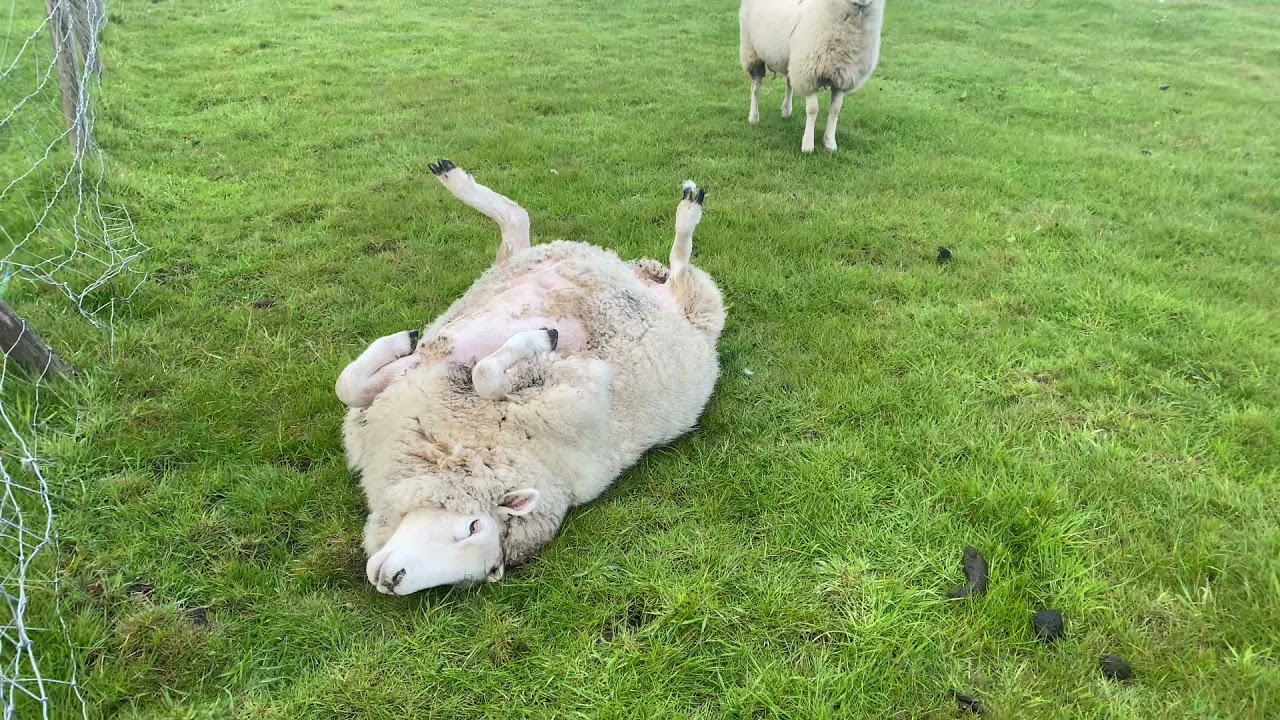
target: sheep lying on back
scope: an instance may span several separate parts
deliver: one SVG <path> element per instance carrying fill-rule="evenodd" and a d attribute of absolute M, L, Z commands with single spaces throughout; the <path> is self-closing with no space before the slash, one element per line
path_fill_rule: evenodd
<path fill-rule="evenodd" d="M 690 264 L 693 232 L 701 217 L 703 193 L 687 183 L 678 211 L 669 269 L 654 261 L 622 262 L 614 253 L 589 244 L 561 241 L 530 248 L 528 214 L 512 201 L 483 186 L 446 160 L 432 170 L 454 196 L 497 222 L 503 235 L 496 262 L 470 289 L 422 333 L 404 332 L 378 339 L 340 374 L 336 393 L 349 408 L 343 432 L 350 467 L 360 473 L 369 508 L 365 534 L 368 579 L 383 593 L 407 594 L 436 585 L 501 578 L 505 567 L 526 561 L 555 536 L 567 510 L 597 497 L 648 449 L 688 432 L 706 405 L 718 375 L 716 344 L 726 317 L 718 288 L 707 274 Z"/>
<path fill-rule="evenodd" d="M 787 85 L 782 110 L 783 117 L 790 117 L 793 90 L 806 98 L 806 124 L 802 142 L 802 152 L 813 152 L 816 121 L 819 110 L 818 91 L 826 87 L 831 87 L 831 102 L 822 144 L 829 150 L 836 150 L 835 133 L 844 95 L 860 89 L 871 76 L 878 61 L 885 0 L 742 0 L 740 11 L 740 62 L 753 81 L 749 117 L 751 123 L 759 122 L 759 93 L 766 71 L 774 71 L 787 77 Z"/>

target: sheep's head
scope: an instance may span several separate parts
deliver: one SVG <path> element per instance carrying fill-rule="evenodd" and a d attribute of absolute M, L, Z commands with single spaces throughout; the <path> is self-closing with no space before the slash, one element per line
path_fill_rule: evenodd
<path fill-rule="evenodd" d="M 505 493 L 497 506 L 486 512 L 467 514 L 436 507 L 415 510 L 407 514 L 386 544 L 367 561 L 366 571 L 369 580 L 381 593 L 405 595 L 436 586 L 501 580 L 504 570 L 501 540 L 503 526 L 509 518 L 529 514 L 537 504 L 539 493 L 532 488 Z"/>

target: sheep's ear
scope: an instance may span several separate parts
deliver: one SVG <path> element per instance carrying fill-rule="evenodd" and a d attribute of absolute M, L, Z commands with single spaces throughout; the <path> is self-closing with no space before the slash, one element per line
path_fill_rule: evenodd
<path fill-rule="evenodd" d="M 541 493 L 535 489 L 528 488 L 509 492 L 503 496 L 498 508 L 499 512 L 509 516 L 522 516 L 527 514 L 535 508 Z"/>

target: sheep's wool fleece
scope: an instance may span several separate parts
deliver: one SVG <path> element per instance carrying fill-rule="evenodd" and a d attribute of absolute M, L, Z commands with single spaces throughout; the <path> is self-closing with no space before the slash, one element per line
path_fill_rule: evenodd
<path fill-rule="evenodd" d="M 743 0 L 740 10 L 740 55 L 743 69 L 754 77 L 762 77 L 766 69 L 788 76 L 795 92 L 801 96 L 809 96 L 826 87 L 851 92 L 860 88 L 872 74 L 878 62 L 885 0 Z"/>
<path fill-rule="evenodd" d="M 490 269 L 423 333 L 417 351 L 425 360 L 366 407 L 349 410 L 344 429 L 349 466 L 360 473 L 371 512 L 364 545 L 370 553 L 383 545 L 407 512 L 434 504 L 459 513 L 490 512 L 507 491 L 531 487 L 542 493 L 534 512 L 509 520 L 502 542 L 509 566 L 526 560 L 554 536 L 567 510 L 595 498 L 647 449 L 674 439 L 691 429 L 710 397 L 719 372 L 715 346 L 726 316 L 717 287 L 705 273 L 692 266 L 679 278 L 692 285 L 680 314 L 654 300 L 638 274 L 665 276 L 665 268 L 654 261 L 622 262 L 615 253 L 586 243 L 562 241 L 532 247 Z M 481 309 L 524 274 L 550 263 L 571 288 L 552 291 L 552 314 L 578 319 L 586 333 L 586 349 L 552 353 L 519 363 L 511 370 L 523 388 L 498 401 L 481 399 L 471 386 L 470 368 L 440 361 L 451 342 L 442 332 L 450 320 Z"/>

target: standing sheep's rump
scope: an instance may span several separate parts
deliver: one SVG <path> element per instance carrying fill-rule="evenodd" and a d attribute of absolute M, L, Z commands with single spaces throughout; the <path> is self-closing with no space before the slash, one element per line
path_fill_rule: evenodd
<path fill-rule="evenodd" d="M 859 90 L 871 76 L 877 66 L 885 0 L 742 0 L 740 11 L 740 62 L 752 81 L 749 123 L 759 123 L 759 94 L 763 78 L 768 71 L 783 74 L 788 80 L 781 116 L 790 117 L 793 90 L 806 98 L 806 124 L 802 142 L 802 152 L 813 152 L 816 121 L 819 110 L 818 91 L 829 86 L 831 90 L 831 104 L 822 143 L 829 150 L 836 150 L 835 133 L 844 95 Z"/>
<path fill-rule="evenodd" d="M 557 242 L 530 248 L 528 213 L 445 160 L 431 167 L 441 182 L 459 199 L 499 223 L 503 235 L 496 262 L 458 301 L 421 333 L 407 332 L 380 338 L 342 372 L 335 390 L 349 409 L 343 433 L 350 467 L 359 472 L 370 510 L 365 532 L 368 578 L 382 593 L 407 594 L 436 585 L 501 578 L 504 568 L 527 560 L 555 536 L 568 509 L 596 498 L 646 450 L 688 432 L 706 405 L 718 375 L 716 344 L 726 317 L 719 290 L 707 274 L 690 264 L 693 230 L 701 218 L 703 193 L 688 183 L 679 207 L 669 269 L 654 261 L 622 262 L 613 252 L 585 243 Z"/>

